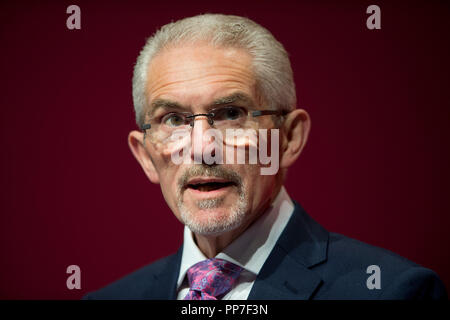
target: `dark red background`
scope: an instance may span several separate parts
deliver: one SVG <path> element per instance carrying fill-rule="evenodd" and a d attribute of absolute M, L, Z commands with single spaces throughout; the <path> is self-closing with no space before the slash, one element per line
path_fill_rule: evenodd
<path fill-rule="evenodd" d="M 0 299 L 75 299 L 177 249 L 182 240 L 182 227 L 167 208 L 158 186 L 149 182 L 128 150 L 127 133 L 135 127 L 131 95 L 132 67 L 145 39 L 161 25 L 180 18 L 206 12 L 219 12 L 248 16 L 269 29 L 284 44 L 291 56 L 300 104 L 310 112 L 313 126 L 309 142 L 300 159 L 290 171 L 286 186 L 291 197 L 300 202 L 313 217 L 328 229 L 389 249 L 438 272 L 450 289 L 449 213 L 450 177 L 449 32 L 450 5 L 443 2 L 398 2 L 394 4 L 377 1 L 336 3 L 244 1 L 178 1 L 104 2 L 82 1 L 28 2 L 2 1 L 0 7 L 1 120 Z M 376 3 L 381 7 L 382 29 L 374 31 L 366 29 L 366 6 Z M 80 265 L 82 273 L 82 290 L 66 289 L 66 267 L 72 264 Z M 81 30 L 68 30 L 66 9 L 71 3 L 81 6 Z"/>

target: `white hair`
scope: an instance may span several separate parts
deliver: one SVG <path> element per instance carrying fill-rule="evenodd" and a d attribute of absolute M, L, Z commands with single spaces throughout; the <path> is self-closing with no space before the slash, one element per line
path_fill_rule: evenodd
<path fill-rule="evenodd" d="M 290 111 L 296 107 L 296 94 L 292 71 L 288 55 L 282 44 L 276 40 L 272 34 L 266 29 L 248 18 L 230 15 L 216 14 L 204 14 L 186 18 L 165 25 L 147 40 L 137 59 L 133 77 L 133 99 L 137 123 L 140 128 L 145 123 L 144 111 L 147 105 L 147 96 L 146 92 L 148 73 L 148 66 L 155 55 L 165 48 L 186 43 L 206 42 L 216 47 L 231 47 L 245 49 L 253 58 L 252 65 L 256 80 L 258 93 L 266 104 L 266 108 Z"/>

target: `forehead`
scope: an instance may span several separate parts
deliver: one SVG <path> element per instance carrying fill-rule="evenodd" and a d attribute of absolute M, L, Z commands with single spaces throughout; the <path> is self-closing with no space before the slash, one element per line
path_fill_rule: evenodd
<path fill-rule="evenodd" d="M 243 49 L 233 48 L 217 48 L 206 45 L 187 45 L 169 48 L 165 49 L 156 56 L 149 65 L 147 88 L 148 106 L 156 99 L 166 99 L 178 102 L 183 105 L 200 106 L 206 105 L 216 99 L 239 91 L 244 93 L 255 100 L 256 95 L 256 83 L 251 64 L 253 59 L 250 54 Z"/>

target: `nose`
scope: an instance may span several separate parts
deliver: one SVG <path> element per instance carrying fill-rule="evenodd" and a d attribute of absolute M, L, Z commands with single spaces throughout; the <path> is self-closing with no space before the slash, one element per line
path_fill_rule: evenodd
<path fill-rule="evenodd" d="M 206 164 L 204 155 L 207 154 L 213 157 L 215 156 L 216 146 L 215 139 L 211 135 L 204 133 L 211 128 L 210 119 L 206 116 L 199 116 L 192 119 L 191 144 L 191 158 L 195 163 L 200 164 Z"/>

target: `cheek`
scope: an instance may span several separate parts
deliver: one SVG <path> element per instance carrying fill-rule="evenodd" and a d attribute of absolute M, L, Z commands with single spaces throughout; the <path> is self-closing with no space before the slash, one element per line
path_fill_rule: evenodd
<path fill-rule="evenodd" d="M 159 178 L 159 182 L 163 195 L 167 202 L 171 207 L 173 203 L 177 203 L 173 200 L 176 199 L 177 183 L 177 179 L 175 179 L 178 171 L 179 166 L 175 165 L 171 160 L 171 157 L 156 151 L 152 149 L 152 161 L 154 165 L 156 171 Z"/>
<path fill-rule="evenodd" d="M 263 175 L 258 175 L 255 185 L 255 194 L 259 196 L 261 198 L 258 200 L 262 201 L 266 198 L 269 198 L 276 185 L 276 181 L 275 176 Z"/>
<path fill-rule="evenodd" d="M 177 184 L 177 180 L 172 177 L 176 176 L 174 172 L 172 175 L 168 174 L 164 175 L 164 178 L 160 180 L 160 185 L 163 196 L 167 204 L 171 210 L 178 219 L 180 219 L 180 216 L 178 208 L 178 194 L 177 190 L 178 188 Z"/>
<path fill-rule="evenodd" d="M 258 165 L 249 165 L 245 167 L 244 178 L 244 184 L 248 195 L 254 202 L 259 203 L 269 196 L 270 196 L 271 192 L 275 187 L 276 181 L 275 176 L 267 175 L 261 175 L 261 167 Z"/>
<path fill-rule="evenodd" d="M 275 189 L 276 183 L 275 179 L 271 176 L 261 176 L 256 179 L 253 189 L 251 193 L 251 201 L 252 211 L 256 214 L 263 211 L 263 208 L 267 207 L 270 203 Z"/>
<path fill-rule="evenodd" d="M 167 194 L 166 198 L 175 199 L 176 199 L 178 188 L 177 179 L 175 178 L 177 174 L 177 168 L 175 168 L 170 166 L 163 170 L 165 171 L 159 176 L 161 177 L 160 181 L 162 191 L 166 194 Z"/>

